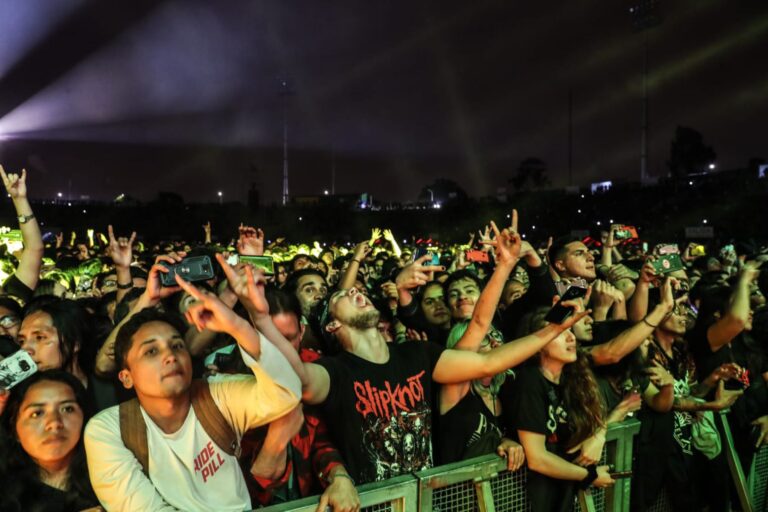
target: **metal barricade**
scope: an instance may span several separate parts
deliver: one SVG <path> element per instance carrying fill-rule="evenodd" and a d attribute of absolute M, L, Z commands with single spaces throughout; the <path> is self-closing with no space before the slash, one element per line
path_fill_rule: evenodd
<path fill-rule="evenodd" d="M 763 446 L 754 456 L 747 482 L 747 487 L 752 503 L 753 511 L 758 512 L 768 512 L 768 446 Z"/>
<path fill-rule="evenodd" d="M 362 485 L 357 488 L 361 503 L 361 512 L 417 512 L 418 483 L 414 475 L 403 475 L 389 480 Z M 304 512 L 315 512 L 319 501 L 318 495 L 302 499 L 258 509 L 261 512 L 285 512 L 289 511 Z"/>
<path fill-rule="evenodd" d="M 526 487 L 527 471 L 525 467 L 515 472 L 506 471 L 506 460 L 494 455 L 487 455 L 380 482 L 368 484 L 358 487 L 362 512 L 525 512 L 530 510 Z M 637 420 L 631 419 L 618 424 L 612 424 L 607 430 L 602 463 L 613 465 L 616 471 L 627 471 L 632 469 L 633 437 L 638 433 L 640 424 Z M 594 489 L 584 502 L 591 504 L 585 512 L 627 512 L 629 508 L 631 478 L 619 479 L 615 486 L 609 489 Z M 314 512 L 318 503 L 318 496 L 303 499 L 259 509 L 264 512 Z M 581 509 L 576 505 L 575 510 Z"/>

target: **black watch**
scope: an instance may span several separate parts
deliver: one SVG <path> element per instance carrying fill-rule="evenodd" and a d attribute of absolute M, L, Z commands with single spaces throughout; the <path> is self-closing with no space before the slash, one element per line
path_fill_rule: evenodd
<path fill-rule="evenodd" d="M 587 476 L 582 480 L 579 485 L 580 489 L 585 490 L 591 486 L 593 482 L 598 478 L 597 469 L 597 464 L 593 464 L 586 467 L 585 468 L 588 472 Z"/>

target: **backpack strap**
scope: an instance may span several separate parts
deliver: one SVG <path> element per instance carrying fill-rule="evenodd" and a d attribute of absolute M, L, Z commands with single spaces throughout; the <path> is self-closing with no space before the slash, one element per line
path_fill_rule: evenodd
<path fill-rule="evenodd" d="M 146 426 L 140 407 L 138 400 L 135 398 L 119 404 L 119 412 L 120 432 L 123 443 L 133 454 L 141 465 L 143 473 L 148 476 L 148 458 L 149 460 Z"/>
<path fill-rule="evenodd" d="M 230 424 L 226 420 L 217 406 L 213 398 L 207 381 L 203 380 L 194 380 L 191 387 L 192 397 L 192 404 L 196 416 L 205 431 L 219 448 L 229 455 L 239 457 L 241 451 L 238 439 Z"/>

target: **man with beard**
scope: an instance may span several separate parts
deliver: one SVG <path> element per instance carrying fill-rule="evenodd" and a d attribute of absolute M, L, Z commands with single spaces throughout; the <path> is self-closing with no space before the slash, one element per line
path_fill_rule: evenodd
<path fill-rule="evenodd" d="M 303 364 L 304 380 L 303 399 L 306 403 L 319 404 L 324 413 L 337 446 L 346 461 L 348 471 L 359 484 L 393 477 L 403 473 L 426 469 L 432 466 L 431 412 L 432 381 L 444 384 L 464 382 L 499 374 L 527 359 L 582 317 L 584 313 L 575 314 L 562 325 L 550 324 L 530 335 L 485 352 L 445 349 L 433 343 L 409 342 L 396 345 L 387 344 L 377 327 L 379 314 L 368 299 L 353 288 L 340 290 L 332 294 L 321 317 L 321 326 L 332 342 L 340 344 L 342 350 L 338 355 Z M 426 284 L 429 273 L 441 269 L 418 260 L 402 271 L 416 284 Z M 394 454 L 386 450 L 388 436 L 395 444 L 409 436 L 416 442 L 409 444 L 409 455 L 400 449 Z M 497 237 L 498 243 L 511 244 L 513 235 L 504 229 Z"/>

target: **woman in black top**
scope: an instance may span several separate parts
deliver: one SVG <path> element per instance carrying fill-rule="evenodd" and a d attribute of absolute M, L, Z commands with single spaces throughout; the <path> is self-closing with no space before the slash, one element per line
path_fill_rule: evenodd
<path fill-rule="evenodd" d="M 528 477 L 528 495 L 533 511 L 564 511 L 572 509 L 578 482 L 585 488 L 589 486 L 607 487 L 614 483 L 608 471 L 608 466 L 580 466 L 581 457 L 575 453 L 583 443 L 604 427 L 603 408 L 597 384 L 589 366 L 587 356 L 578 352 L 575 336 L 567 329 L 540 351 L 536 361 L 516 371 L 516 377 L 508 395 L 510 427 L 515 430 L 524 449 L 530 471 Z M 535 329 L 547 325 L 545 309 L 536 311 L 529 316 L 530 329 Z"/>
<path fill-rule="evenodd" d="M 89 415 L 86 409 L 85 389 L 73 375 L 59 370 L 50 370 L 35 374 L 13 389 L 2 417 L 2 431 L 0 435 L 0 476 L 3 482 L 3 492 L 0 498 L 0 510 L 6 511 L 64 512 L 100 509 L 90 484 L 82 440 L 82 432 Z"/>

